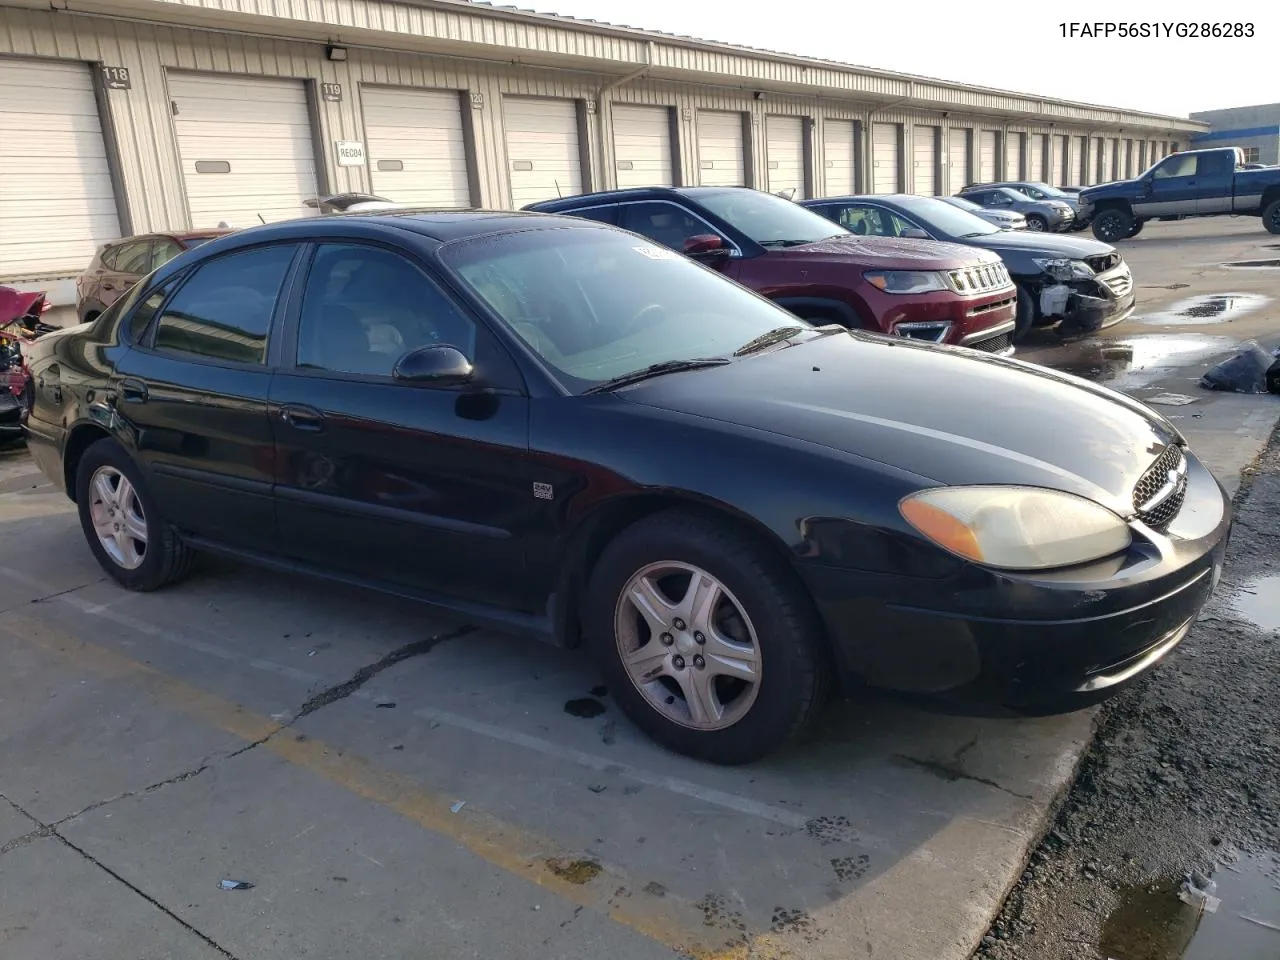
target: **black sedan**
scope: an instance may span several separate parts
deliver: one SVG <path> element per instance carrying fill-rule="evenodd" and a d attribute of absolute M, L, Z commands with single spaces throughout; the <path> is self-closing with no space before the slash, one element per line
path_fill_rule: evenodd
<path fill-rule="evenodd" d="M 704 267 L 634 234 L 588 221 L 539 214 L 401 214 L 301 220 L 247 229 L 168 262 L 90 324 L 48 335 L 35 344 L 28 442 L 40 468 L 76 502 L 87 543 L 106 572 L 125 587 L 146 592 L 178 579 L 203 549 L 416 598 L 562 645 L 589 645 L 618 703 L 638 725 L 668 747 L 715 762 L 742 763 L 765 754 L 810 724 L 830 689 L 852 678 L 968 704 L 1038 712 L 1070 709 L 1111 693 L 1176 647 L 1214 587 L 1229 526 L 1229 500 L 1171 423 L 1133 400 L 1073 378 L 971 351 L 808 324 Z M 994 397 L 1017 397 L 1020 417 L 991 416 Z"/>
<path fill-rule="evenodd" d="M 1133 312 L 1135 301 L 1134 283 L 1128 266 L 1116 248 L 1092 239 L 1057 234 L 1003 230 L 940 199 L 910 195 L 873 195 L 805 200 L 802 204 L 859 234 L 898 237 L 921 237 L 976 246 L 999 253 L 1018 288 L 1017 325 L 1013 340 L 1020 341 L 1031 327 L 1056 325 L 1062 334 L 1077 335 L 1120 323 Z"/>

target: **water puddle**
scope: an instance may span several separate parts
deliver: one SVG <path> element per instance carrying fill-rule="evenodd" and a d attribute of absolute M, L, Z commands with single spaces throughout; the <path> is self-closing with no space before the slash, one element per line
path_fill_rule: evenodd
<path fill-rule="evenodd" d="M 1102 339 L 1082 341 L 1068 345 L 1046 356 L 1044 366 L 1118 388 L 1134 388 L 1166 375 L 1170 372 L 1232 349 L 1235 343 L 1230 338 L 1201 335 L 1152 335 L 1117 339 Z"/>
<path fill-rule="evenodd" d="M 1228 262 L 1222 264 L 1223 267 L 1234 269 L 1271 269 L 1280 268 L 1280 259 L 1260 259 L 1258 260 L 1247 260 Z"/>
<path fill-rule="evenodd" d="M 1133 318 L 1138 322 L 1153 325 L 1200 325 L 1229 322 L 1259 309 L 1270 302 L 1271 298 L 1261 294 L 1243 293 L 1225 293 L 1200 295 L 1182 300 L 1161 311 Z"/>
<path fill-rule="evenodd" d="M 1268 575 L 1255 578 L 1244 585 L 1232 605 L 1235 611 L 1254 624 L 1266 630 L 1280 630 L 1280 575 Z M 1276 956 L 1280 956 L 1279 948 Z"/>
<path fill-rule="evenodd" d="M 1182 879 L 1165 880 L 1125 890 L 1120 903 L 1104 923 L 1099 950 L 1110 960 L 1274 960 L 1280 956 L 1280 858 L 1275 854 L 1263 854 L 1221 864 L 1212 877 L 1215 887 L 1208 898 L 1184 894 Z"/>

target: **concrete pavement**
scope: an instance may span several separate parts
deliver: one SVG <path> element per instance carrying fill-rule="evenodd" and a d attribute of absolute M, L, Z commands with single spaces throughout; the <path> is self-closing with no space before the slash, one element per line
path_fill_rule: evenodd
<path fill-rule="evenodd" d="M 1019 721 L 940 717 L 873 696 L 831 708 L 813 742 L 745 769 L 717 769 L 664 753 L 621 719 L 585 658 L 480 630 L 407 603 L 220 562 L 208 562 L 190 581 L 153 595 L 128 594 L 105 581 L 84 543 L 71 505 L 42 481 L 23 452 L 0 452 L 0 941 L 4 960 L 79 958 L 497 958 L 849 958 L 960 960 L 970 954 L 1015 878 L 1090 737 L 1093 713 Z M 1196 404 L 1169 409 L 1218 475 L 1238 478 L 1280 413 L 1277 397 L 1213 396 L 1188 382 L 1213 352 L 1191 362 L 1127 371 L 1123 386 L 1139 395 L 1172 389 L 1197 396 Z M 1171 283 L 1185 272 L 1169 253 L 1139 269 L 1139 284 Z M 1135 322 L 1108 331 L 1101 341 L 1170 335 Z M 1069 366 L 1077 354 L 1045 344 L 1026 353 Z M 597 717 L 573 716 L 565 705 L 581 698 L 600 703 Z M 1216 243 L 1233 251 L 1259 240 L 1229 232 Z M 253 889 L 223 892 L 218 881 L 250 880 Z M 1265 333 L 1274 312 L 1248 320 Z M 1205 291 L 1221 282 L 1205 268 Z"/>

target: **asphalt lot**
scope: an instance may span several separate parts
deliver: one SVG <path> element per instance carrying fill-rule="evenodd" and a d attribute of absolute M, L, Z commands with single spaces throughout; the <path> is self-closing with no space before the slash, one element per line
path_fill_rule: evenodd
<path fill-rule="evenodd" d="M 127 594 L 106 581 L 87 550 L 70 504 L 43 482 L 22 450 L 0 453 L 0 787 L 0 950 L 5 960 L 95 957 L 376 958 L 804 958 L 891 957 L 897 960 L 960 960 L 975 948 L 1063 792 L 1092 733 L 1094 712 L 1023 721 L 939 717 L 876 696 L 830 708 L 815 742 L 745 769 L 713 768 L 662 752 L 626 724 L 584 657 L 482 631 L 410 604 L 214 561 L 185 583 L 155 595 Z M 1280 334 L 1280 311 L 1271 300 L 1221 323 L 1145 322 L 1198 295 L 1272 292 L 1276 271 L 1221 269 L 1221 261 L 1267 257 L 1272 238 L 1252 220 L 1154 224 L 1123 246 L 1141 293 L 1136 317 L 1096 338 L 1062 347 L 1046 334 L 1020 355 L 1104 380 L 1144 398 L 1175 391 L 1196 402 L 1166 409 L 1221 478 L 1234 487 L 1280 415 L 1277 398 L 1208 394 L 1190 382 L 1239 340 Z M 251 881 L 251 890 L 219 890 L 222 879 Z"/>

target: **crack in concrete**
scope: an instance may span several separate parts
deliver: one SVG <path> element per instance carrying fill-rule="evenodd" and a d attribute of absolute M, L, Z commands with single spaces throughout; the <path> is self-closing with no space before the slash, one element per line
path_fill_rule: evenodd
<path fill-rule="evenodd" d="M 104 576 L 85 583 L 74 586 L 15 604 L 0 609 L 0 616 L 15 611 L 24 606 L 42 603 L 74 593 L 91 586 L 105 582 L 108 578 Z"/>
<path fill-rule="evenodd" d="M 227 960 L 239 960 L 236 956 L 198 928 L 183 919 L 155 898 L 132 883 L 82 848 L 73 843 L 60 833 L 54 824 L 46 824 L 8 797 L 0 793 L 0 798 L 25 818 L 38 825 L 38 829 L 5 845 L 0 853 L 23 844 L 18 841 L 30 842 L 38 837 L 52 837 L 163 913 L 187 931 L 203 941 Z"/>
<path fill-rule="evenodd" d="M 922 760 L 901 754 L 894 754 L 895 759 L 928 772 L 948 782 L 954 782 L 962 779 L 982 784 L 1023 800 L 1034 802 L 1034 797 L 1010 789 L 991 779 L 970 774 L 953 765 L 933 760 Z"/>

